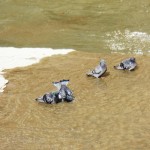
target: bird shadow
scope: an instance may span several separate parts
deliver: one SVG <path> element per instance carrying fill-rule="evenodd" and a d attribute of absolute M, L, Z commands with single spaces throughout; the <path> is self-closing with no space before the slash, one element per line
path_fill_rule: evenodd
<path fill-rule="evenodd" d="M 102 77 L 106 77 L 110 75 L 110 72 L 107 72 L 103 74 Z"/>

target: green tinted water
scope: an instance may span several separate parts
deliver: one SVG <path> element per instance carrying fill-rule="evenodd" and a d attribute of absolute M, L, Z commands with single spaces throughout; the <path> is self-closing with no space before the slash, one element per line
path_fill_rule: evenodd
<path fill-rule="evenodd" d="M 146 149 L 150 149 L 150 140 L 149 127 L 150 121 L 149 117 L 150 111 L 149 107 L 150 87 L 149 81 L 150 77 L 149 62 L 149 56 L 136 56 L 138 67 L 135 72 L 122 72 L 114 69 L 113 66 L 130 55 L 119 55 L 115 54 L 111 55 L 103 54 L 99 55 L 92 53 L 84 53 L 84 58 L 82 52 L 75 52 L 63 57 L 59 56 L 51 57 L 44 60 L 39 63 L 27 68 L 19 68 L 7 72 L 7 78 L 10 82 L 4 92 L 0 97 L 0 118 L 1 122 L 0 129 L 0 149 L 4 150 L 15 149 L 32 149 L 81 150 L 116 150 L 125 149 L 129 150 Z M 124 52 L 149 53 L 150 41 L 150 33 L 149 29 L 150 15 L 150 1 L 146 0 L 125 0 L 79 0 L 73 1 L 65 0 L 61 1 L 47 0 L 0 0 L 0 46 L 31 47 L 71 48 L 82 51 L 99 52 Z M 50 82 L 65 78 L 70 79 L 69 87 L 73 90 L 76 101 L 70 104 L 63 103 L 56 105 L 41 105 L 32 100 L 48 91 L 54 90 Z M 100 57 L 106 59 L 108 67 L 107 75 L 98 81 L 92 78 L 86 78 L 85 73 L 96 65 Z"/>
<path fill-rule="evenodd" d="M 0 2 L 0 45 L 3 46 L 30 47 L 40 47 L 63 48 L 72 48 L 78 50 L 84 51 L 99 52 L 114 52 L 118 51 L 125 52 L 133 51 L 146 53 L 149 51 L 150 43 L 150 33 L 149 29 L 150 17 L 150 0 L 138 0 L 134 1 L 126 0 L 81 0 L 72 1 L 66 0 L 61 1 L 51 0 L 27 0 L 23 1 L 17 0 L 7 0 Z"/>

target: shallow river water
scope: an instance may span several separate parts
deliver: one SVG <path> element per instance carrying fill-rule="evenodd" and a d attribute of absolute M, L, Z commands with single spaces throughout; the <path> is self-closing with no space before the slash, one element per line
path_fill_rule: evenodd
<path fill-rule="evenodd" d="M 52 0 L 27 0 L 23 1 L 15 0 L 8 0 L 0 2 L 0 46 L 29 47 L 71 48 L 78 50 L 63 56 L 54 56 L 43 59 L 40 63 L 24 68 L 16 68 L 11 70 L 7 70 L 5 76 L 9 81 L 4 93 L 0 93 L 0 149 L 5 150 L 27 149 L 78 150 L 150 150 L 150 120 L 149 116 L 150 112 L 150 86 L 149 82 L 150 76 L 150 58 L 149 54 L 150 40 L 150 33 L 149 29 L 150 17 L 150 2 L 147 0 L 140 1 L 140 0 L 133 1 L 115 0 L 110 1 L 106 0 L 80 0 L 72 1 L 64 0 L 60 2 Z M 51 83 L 62 79 L 70 79 L 69 87 L 72 89 L 76 98 L 73 103 L 62 103 L 55 105 L 40 104 L 34 101 L 36 97 L 41 95 L 46 92 L 55 90 Z M 97 65 L 101 57 L 106 60 L 108 68 L 107 73 L 101 79 L 87 78 L 85 74 L 90 69 Z M 122 60 L 131 56 L 136 58 L 138 66 L 135 71 L 131 72 L 114 70 L 113 66 Z"/>

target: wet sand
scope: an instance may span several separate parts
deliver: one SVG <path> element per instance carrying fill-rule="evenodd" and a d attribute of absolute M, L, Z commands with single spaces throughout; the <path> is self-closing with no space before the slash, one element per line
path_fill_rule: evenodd
<path fill-rule="evenodd" d="M 24 68 L 16 68 L 12 70 L 7 70 L 7 74 L 5 76 L 9 81 L 4 93 L 0 94 L 0 118 L 1 122 L 0 127 L 0 150 L 33 149 L 68 150 L 113 150 L 146 150 L 150 149 L 150 125 L 150 120 L 149 116 L 150 112 L 150 86 L 149 82 L 150 76 L 149 62 L 150 58 L 149 56 L 144 56 L 135 55 L 138 64 L 138 68 L 132 72 L 116 70 L 112 67 L 123 59 L 129 57 L 132 55 L 110 54 L 95 53 L 73 52 L 64 56 L 54 56 L 43 59 L 40 63 Z M 55 105 L 40 104 L 33 100 L 46 92 L 56 90 L 50 82 L 59 80 L 62 79 L 70 79 L 69 87 L 72 89 L 76 98 L 75 102 L 71 103 L 60 103 Z M 88 78 L 85 74 L 88 70 L 96 66 L 100 58 L 104 58 L 106 61 L 108 66 L 108 70 L 105 76 L 100 79 Z"/>

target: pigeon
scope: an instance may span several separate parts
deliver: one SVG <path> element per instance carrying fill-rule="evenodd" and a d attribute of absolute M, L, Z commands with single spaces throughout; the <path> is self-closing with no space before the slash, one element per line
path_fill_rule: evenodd
<path fill-rule="evenodd" d="M 85 75 L 90 76 L 92 76 L 96 78 L 100 78 L 107 70 L 107 66 L 105 60 L 103 59 L 101 59 L 99 64 L 94 70 L 90 71 Z"/>
<path fill-rule="evenodd" d="M 136 61 L 134 57 L 132 57 L 127 59 L 126 59 L 122 61 L 122 62 L 115 66 L 114 67 L 115 69 L 122 70 L 127 70 L 131 71 L 135 69 L 136 65 L 137 67 Z"/>
<path fill-rule="evenodd" d="M 61 80 L 58 82 L 52 82 L 53 84 L 57 89 L 57 91 L 46 93 L 44 95 L 37 98 L 35 100 L 39 102 L 44 102 L 50 104 L 54 104 L 65 101 L 68 102 L 70 102 L 74 100 L 73 92 L 67 87 L 67 85 L 69 82 L 69 80 Z"/>

